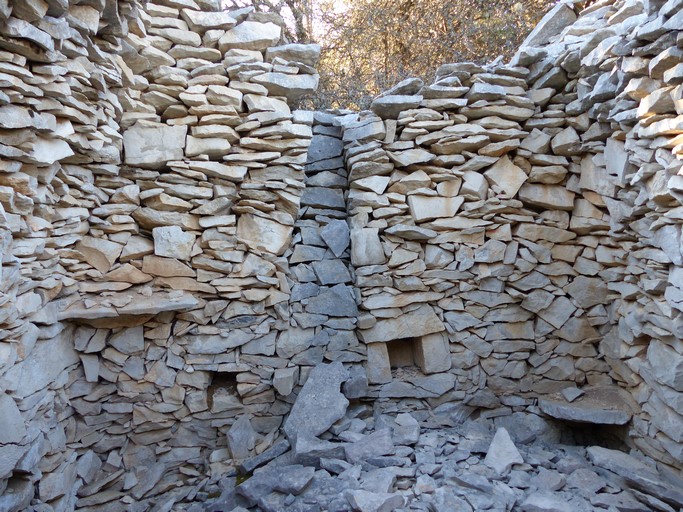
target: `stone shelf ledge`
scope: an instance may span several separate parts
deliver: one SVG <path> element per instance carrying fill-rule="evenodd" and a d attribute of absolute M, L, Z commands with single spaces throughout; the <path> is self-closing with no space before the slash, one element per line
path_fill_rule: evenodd
<path fill-rule="evenodd" d="M 188 311 L 199 306 L 199 300 L 189 293 L 180 291 L 164 291 L 156 290 L 151 293 L 143 287 L 105 296 L 93 295 L 83 295 L 81 299 L 71 304 L 59 313 L 59 320 L 82 321 L 86 323 L 100 323 L 104 320 L 125 317 L 147 317 L 170 311 Z"/>
<path fill-rule="evenodd" d="M 559 394 L 555 394 L 539 399 L 539 406 L 542 412 L 555 419 L 575 422 L 605 425 L 625 425 L 631 421 L 633 410 L 629 400 L 620 389 L 614 386 L 600 386 L 602 387 L 583 388 L 584 394 L 571 403 Z"/>

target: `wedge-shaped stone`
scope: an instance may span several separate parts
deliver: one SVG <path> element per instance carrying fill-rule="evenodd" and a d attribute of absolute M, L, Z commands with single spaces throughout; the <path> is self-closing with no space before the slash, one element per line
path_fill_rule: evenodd
<path fill-rule="evenodd" d="M 181 14 L 182 18 L 186 21 L 190 29 L 198 34 L 202 34 L 209 30 L 228 30 L 233 28 L 236 24 L 236 20 L 226 11 L 212 12 L 202 12 L 191 9 L 182 9 Z"/>
<path fill-rule="evenodd" d="M 483 463 L 494 470 L 497 474 L 502 475 L 508 472 L 514 464 L 522 464 L 524 460 L 511 438 L 508 432 L 504 427 L 499 427 L 490 445 L 486 456 Z"/>
<path fill-rule="evenodd" d="M 0 397 L 0 444 L 15 443 L 20 443 L 23 438 L 26 434 L 26 427 L 21 414 L 13 398 L 4 393 Z"/>
<path fill-rule="evenodd" d="M 519 199 L 525 203 L 534 206 L 554 210 L 560 210 L 571 211 L 574 207 L 574 200 L 575 194 L 564 187 L 558 186 L 535 184 L 526 183 L 519 189 Z"/>
<path fill-rule="evenodd" d="M 505 155 L 484 174 L 489 182 L 497 186 L 510 197 L 514 197 L 528 178 L 526 174 L 521 168 L 517 166 Z"/>
<path fill-rule="evenodd" d="M 351 257 L 352 264 L 357 267 L 361 266 L 381 264 L 385 263 L 387 259 L 379 238 L 379 230 L 376 228 L 362 228 L 352 230 L 350 235 L 352 252 Z"/>
<path fill-rule="evenodd" d="M 349 377 L 348 372 L 340 362 L 329 364 L 320 364 L 313 369 L 298 396 L 284 425 L 284 431 L 291 444 L 295 444 L 298 438 L 312 438 L 325 432 L 338 420 L 343 417 L 349 403 L 340 390 L 342 385 Z"/>
<path fill-rule="evenodd" d="M 33 163 L 45 165 L 50 165 L 60 160 L 74 155 L 74 151 L 66 141 L 57 139 L 50 139 L 39 137 L 30 144 L 31 148 L 27 155 Z"/>
<path fill-rule="evenodd" d="M 424 97 L 416 95 L 389 95 L 376 98 L 371 105 L 371 110 L 376 114 L 383 119 L 397 119 L 400 113 L 406 110 L 414 109 L 421 105 L 423 98 Z"/>
<path fill-rule="evenodd" d="M 243 98 L 249 112 L 276 112 L 276 113 L 288 116 L 292 113 L 287 103 L 281 100 L 256 94 L 245 94 Z"/>
<path fill-rule="evenodd" d="M 139 208 L 132 213 L 133 218 L 137 221 L 142 228 L 151 230 L 155 227 L 162 226 L 178 226 L 190 230 L 199 230 L 200 228 L 198 221 L 200 216 L 185 213 L 169 211 L 161 211 L 150 208 Z"/>
<path fill-rule="evenodd" d="M 188 260 L 190 259 L 196 236 L 190 233 L 186 233 L 179 226 L 165 226 L 163 227 L 157 227 L 153 229 L 154 245 L 154 250 L 156 255 L 161 257 L 176 258 L 182 260 Z"/>
<path fill-rule="evenodd" d="M 384 230 L 386 234 L 400 237 L 406 240 L 425 241 L 437 236 L 437 232 L 432 230 L 421 227 L 402 224 L 398 224 Z"/>
<path fill-rule="evenodd" d="M 35 27 L 30 22 L 15 18 L 11 18 L 0 28 L 0 33 L 7 36 L 26 39 L 38 45 L 48 51 L 54 51 L 54 41 L 49 34 Z"/>
<path fill-rule="evenodd" d="M 206 155 L 211 158 L 219 158 L 228 153 L 231 146 L 227 139 L 214 137 L 210 138 L 199 138 L 191 136 L 187 136 L 187 143 L 185 152 L 187 157 L 190 158 L 202 155 Z"/>
<path fill-rule="evenodd" d="M 45 0 L 23 0 L 19 2 L 13 2 L 13 7 L 12 14 L 15 16 L 29 22 L 36 22 L 42 19 L 48 11 L 49 5 Z"/>
<path fill-rule="evenodd" d="M 564 287 L 564 291 L 568 293 L 576 302 L 582 308 L 587 309 L 599 304 L 605 304 L 608 300 L 608 289 L 606 284 L 599 278 L 592 278 L 584 276 L 577 276 L 571 283 Z"/>
<path fill-rule="evenodd" d="M 338 284 L 315 297 L 310 298 L 305 308 L 308 313 L 331 316 L 350 317 L 354 317 L 358 316 L 358 311 L 353 294 L 350 288 L 342 284 Z"/>
<path fill-rule="evenodd" d="M 683 357 L 671 347 L 658 340 L 652 340 L 648 348 L 647 355 L 647 359 L 651 369 L 657 381 L 678 391 L 683 393 Z"/>
<path fill-rule="evenodd" d="M 123 246 L 117 243 L 105 239 L 90 237 L 85 237 L 75 246 L 76 250 L 82 254 L 87 262 L 102 273 L 109 271 L 121 253 Z"/>
<path fill-rule="evenodd" d="M 434 159 L 435 155 L 421 148 L 417 148 L 404 151 L 396 152 L 388 152 L 389 157 L 398 167 L 406 167 L 417 164 L 427 163 Z"/>
<path fill-rule="evenodd" d="M 289 44 L 280 46 L 268 48 L 266 51 L 266 61 L 269 62 L 276 58 L 305 64 L 312 67 L 316 66 L 320 56 L 321 47 L 317 44 Z"/>
<path fill-rule="evenodd" d="M 319 74 L 298 74 L 294 75 L 282 73 L 273 72 L 271 73 L 266 73 L 253 77 L 252 81 L 264 86 L 272 96 L 281 96 L 285 97 L 290 101 L 294 101 L 305 95 L 314 93 L 318 86 L 319 78 Z"/>
<path fill-rule="evenodd" d="M 408 197 L 408 203 L 412 217 L 416 223 L 424 222 L 440 218 L 451 218 L 456 214 L 464 202 L 464 198 L 460 197 L 444 197 L 432 196 L 412 195 Z"/>
<path fill-rule="evenodd" d="M 551 39 L 561 33 L 563 29 L 576 21 L 577 16 L 574 10 L 571 6 L 564 4 L 558 4 L 544 16 L 532 32 L 529 34 L 520 47 L 522 49 L 526 47 L 542 46 L 551 41 Z M 519 54 L 513 60 L 518 60 Z"/>
<path fill-rule="evenodd" d="M 3 105 L 0 109 L 0 128 L 9 129 L 29 128 L 34 128 L 38 130 L 45 130 L 56 131 L 56 117 L 46 113 L 39 114 L 29 109 L 15 105 Z"/>
<path fill-rule="evenodd" d="M 246 176 L 248 169 L 246 166 L 230 165 L 226 165 L 216 162 L 204 162 L 196 161 L 189 163 L 190 169 L 202 172 L 208 176 L 218 178 L 224 179 L 235 182 L 241 182 Z"/>
<path fill-rule="evenodd" d="M 579 154 L 581 149 L 581 142 L 578 134 L 575 129 L 571 127 L 567 127 L 556 135 L 551 142 L 551 146 L 552 150 L 555 155 L 568 156 Z"/>
<path fill-rule="evenodd" d="M 549 226 L 525 223 L 520 223 L 514 230 L 515 235 L 525 240 L 536 241 L 544 241 L 556 243 L 562 243 L 576 238 L 577 237 L 576 233 Z"/>

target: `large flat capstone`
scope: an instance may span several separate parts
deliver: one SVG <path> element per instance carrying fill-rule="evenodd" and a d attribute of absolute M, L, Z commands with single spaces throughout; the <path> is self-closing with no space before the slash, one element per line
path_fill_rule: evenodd
<path fill-rule="evenodd" d="M 563 398 L 547 397 L 539 399 L 539 406 L 542 412 L 556 419 L 586 423 L 601 424 L 624 425 L 630 421 L 632 413 L 623 395 L 618 388 L 610 387 L 598 387 L 590 389 L 585 389 L 586 393 L 578 399 L 570 403 Z"/>
<path fill-rule="evenodd" d="M 379 321 L 371 328 L 360 332 L 360 336 L 366 343 L 385 342 L 400 339 L 419 337 L 434 333 L 441 332 L 445 330 L 444 324 L 438 317 L 431 306 L 425 304 L 417 309 L 394 318 Z"/>

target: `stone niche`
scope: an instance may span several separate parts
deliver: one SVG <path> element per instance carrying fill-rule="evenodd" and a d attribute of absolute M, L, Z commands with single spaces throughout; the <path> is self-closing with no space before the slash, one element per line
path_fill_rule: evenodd
<path fill-rule="evenodd" d="M 392 378 L 392 370 L 398 368 L 415 367 L 425 374 L 431 374 L 449 371 L 451 367 L 451 361 L 448 338 L 445 332 L 438 332 L 420 336 L 401 338 L 385 342 L 371 343 L 367 345 L 367 369 L 368 379 L 371 384 L 380 384 L 390 382 Z"/>

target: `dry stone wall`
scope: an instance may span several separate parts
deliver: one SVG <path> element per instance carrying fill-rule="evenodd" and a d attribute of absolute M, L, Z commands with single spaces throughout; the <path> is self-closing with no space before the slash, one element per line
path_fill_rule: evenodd
<path fill-rule="evenodd" d="M 287 256 L 304 186 L 304 166 L 312 133 L 313 113 L 290 109 L 299 97 L 316 89 L 318 77 L 314 68 L 320 50 L 314 45 L 283 45 L 281 18 L 244 11 L 220 12 L 219 2 L 183 0 L 144 3 L 114 2 L 83 6 L 76 2 L 21 1 L 2 4 L 2 173 L 2 324 L 1 413 L 7 427 L 0 441 L 0 510 L 23 510 L 34 498 L 58 510 L 84 509 L 145 510 L 161 500 L 179 501 L 210 474 L 269 445 L 289 406 L 275 396 L 273 382 L 298 384 L 299 366 L 286 370 L 290 360 L 274 357 L 277 337 L 288 335 L 290 286 Z M 227 434 L 236 422 L 237 433 Z"/>
<path fill-rule="evenodd" d="M 371 401 L 378 411 L 411 411 L 416 419 L 428 421 L 433 411 L 456 422 L 473 413 L 503 422 L 523 410 L 563 421 L 625 426 L 631 446 L 672 467 L 683 465 L 682 240 L 683 1 L 601 0 L 581 12 L 572 2 L 559 4 L 529 37 L 511 64 L 444 64 L 431 85 L 408 79 L 374 100 L 370 113 L 296 111 L 296 100 L 317 88 L 317 46 L 285 44 L 280 18 L 247 10 L 224 12 L 214 0 L 111 1 L 0 0 L 0 510 L 21 510 L 47 503 L 54 510 L 143 510 L 202 500 L 206 482 L 240 468 L 252 469 L 289 450 L 315 458 L 321 446 L 291 430 L 316 408 L 306 403 L 281 434 L 282 423 L 313 368 L 331 362 L 342 390 L 333 399 Z"/>
<path fill-rule="evenodd" d="M 341 117 L 349 182 L 348 205 L 356 286 L 361 295 L 358 337 L 367 345 L 368 378 L 379 398 L 421 398 L 444 410 L 456 402 L 488 410 L 482 414 L 497 417 L 527 407 L 560 420 L 629 426 L 629 442 L 655 458 L 677 467 L 682 463 L 681 346 L 679 325 L 680 203 L 682 65 L 681 2 L 601 1 L 586 9 L 578 19 L 571 3 L 558 5 L 529 37 L 511 64 L 447 64 L 438 69 L 435 83 L 425 86 L 418 80 L 406 80 L 374 100 L 370 111 Z M 393 369 L 411 362 L 421 371 L 420 376 Z"/>

